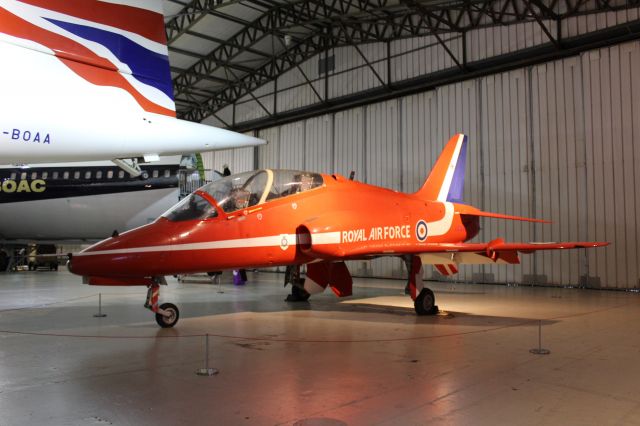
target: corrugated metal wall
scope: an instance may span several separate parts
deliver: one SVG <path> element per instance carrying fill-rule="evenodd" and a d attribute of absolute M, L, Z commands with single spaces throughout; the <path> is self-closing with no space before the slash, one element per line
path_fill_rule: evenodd
<path fill-rule="evenodd" d="M 271 82 L 259 88 L 253 93 L 238 100 L 235 105 L 219 111 L 211 121 L 214 125 L 238 124 L 267 116 L 276 112 L 290 111 L 378 88 L 447 70 L 454 70 L 466 55 L 466 60 L 473 67 L 484 66 L 477 62 L 511 53 L 553 43 L 542 27 L 542 25 L 555 37 L 559 32 L 564 40 L 640 19 L 640 7 L 614 11 L 575 16 L 558 21 L 546 20 L 539 23 L 535 21 L 498 27 L 493 25 L 487 17 L 482 17 L 482 23 L 488 26 L 468 31 L 463 36 L 456 33 L 441 34 L 440 37 L 446 48 L 433 36 L 405 38 L 385 43 L 373 43 L 335 48 L 315 56 L 279 76 L 275 82 Z M 333 61 L 333 69 L 330 65 L 325 73 L 320 71 L 321 65 L 327 58 Z M 625 0 L 611 0 L 610 7 L 626 5 Z M 505 1 L 506 13 L 512 13 L 512 3 Z M 559 9 L 565 3 L 557 3 L 555 12 L 564 12 Z M 463 16 L 465 22 L 470 18 Z"/>
<path fill-rule="evenodd" d="M 444 144 L 454 132 L 462 131 L 470 135 L 465 201 L 486 210 L 549 219 L 554 224 L 546 225 L 484 219 L 481 234 L 475 239 L 486 241 L 499 236 L 511 241 L 604 240 L 614 243 L 611 247 L 589 251 L 549 252 L 523 257 L 522 266 L 468 266 L 461 269 L 458 280 L 563 285 L 582 285 L 607 288 L 639 288 L 640 235 L 636 218 L 640 209 L 640 174 L 634 167 L 640 160 L 640 41 L 589 52 L 576 57 L 442 87 L 432 91 L 260 131 L 260 136 L 269 140 L 269 145 L 258 149 L 258 164 L 262 167 L 304 168 L 347 175 L 356 170 L 356 179 L 408 192 L 416 190 L 423 181 Z M 349 266 L 355 274 L 387 277 L 404 275 L 401 263 L 394 259 L 382 259 L 367 265 L 357 261 Z M 427 276 L 439 277 L 429 270 Z"/>
<path fill-rule="evenodd" d="M 233 149 L 203 153 L 202 156 L 205 170 L 216 170 L 222 172 L 224 164 L 227 164 L 233 173 L 238 173 L 255 169 L 254 158 L 254 148 L 251 147 L 247 148 Z"/>

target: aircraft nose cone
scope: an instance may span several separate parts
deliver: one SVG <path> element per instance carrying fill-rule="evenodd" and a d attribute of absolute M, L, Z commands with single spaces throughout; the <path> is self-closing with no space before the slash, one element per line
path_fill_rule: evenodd
<path fill-rule="evenodd" d="M 99 277 L 116 277 L 151 276 L 157 273 L 162 264 L 158 259 L 158 255 L 162 256 L 163 251 L 168 251 L 171 242 L 167 232 L 155 223 L 153 223 L 102 241 L 78 253 L 73 254 L 68 264 L 68 270 L 77 275 Z"/>

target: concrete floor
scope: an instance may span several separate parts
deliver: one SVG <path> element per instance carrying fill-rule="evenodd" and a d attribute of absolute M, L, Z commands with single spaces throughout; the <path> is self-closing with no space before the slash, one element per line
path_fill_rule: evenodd
<path fill-rule="evenodd" d="M 439 306 L 447 312 L 435 317 L 415 317 L 409 298 L 402 295 L 403 282 L 387 280 L 356 280 L 355 296 L 341 304 L 330 292 L 312 297 L 311 303 L 291 305 L 283 301 L 286 294 L 279 274 L 252 274 L 245 287 L 233 287 L 226 276 L 221 286 L 171 283 L 160 299 L 176 303 L 181 309 L 181 320 L 175 329 L 159 330 L 151 314 L 143 308 L 145 288 L 110 288 L 81 286 L 79 278 L 62 271 L 0 274 L 0 425 L 420 425 L 427 424 L 480 425 L 572 425 L 640 425 L 640 294 L 631 293 L 493 286 L 433 284 Z M 210 366 L 220 369 L 218 376 L 202 377 L 193 373 L 204 365 L 204 334 L 210 333 Z M 538 320 L 542 320 L 543 347 L 552 351 L 550 355 L 533 355 L 529 350 L 538 346 Z M 101 291 L 105 318 L 93 318 Z"/>

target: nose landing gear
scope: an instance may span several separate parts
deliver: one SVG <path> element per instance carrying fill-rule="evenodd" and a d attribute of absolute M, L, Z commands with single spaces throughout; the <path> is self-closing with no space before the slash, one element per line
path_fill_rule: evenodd
<path fill-rule="evenodd" d="M 149 285 L 146 300 L 144 307 L 155 313 L 155 318 L 158 325 L 163 328 L 171 328 L 178 322 L 179 316 L 179 310 L 173 303 L 164 303 L 158 307 L 158 302 L 160 289 L 160 285 L 157 283 Z"/>

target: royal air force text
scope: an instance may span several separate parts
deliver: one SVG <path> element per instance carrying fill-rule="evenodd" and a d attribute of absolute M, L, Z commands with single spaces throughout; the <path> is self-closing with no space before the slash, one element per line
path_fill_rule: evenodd
<path fill-rule="evenodd" d="M 393 239 L 404 239 L 411 238 L 411 231 L 409 225 L 404 225 L 400 226 L 371 227 L 368 231 L 363 228 L 346 231 L 342 231 L 341 236 L 341 241 L 344 243 L 375 241 Z"/>
<path fill-rule="evenodd" d="M 8 131 L 2 131 L 2 135 L 9 138 L 12 141 L 29 142 L 47 144 L 51 144 L 51 137 L 49 133 L 37 131 L 17 129 L 18 128 L 14 128 Z"/>

